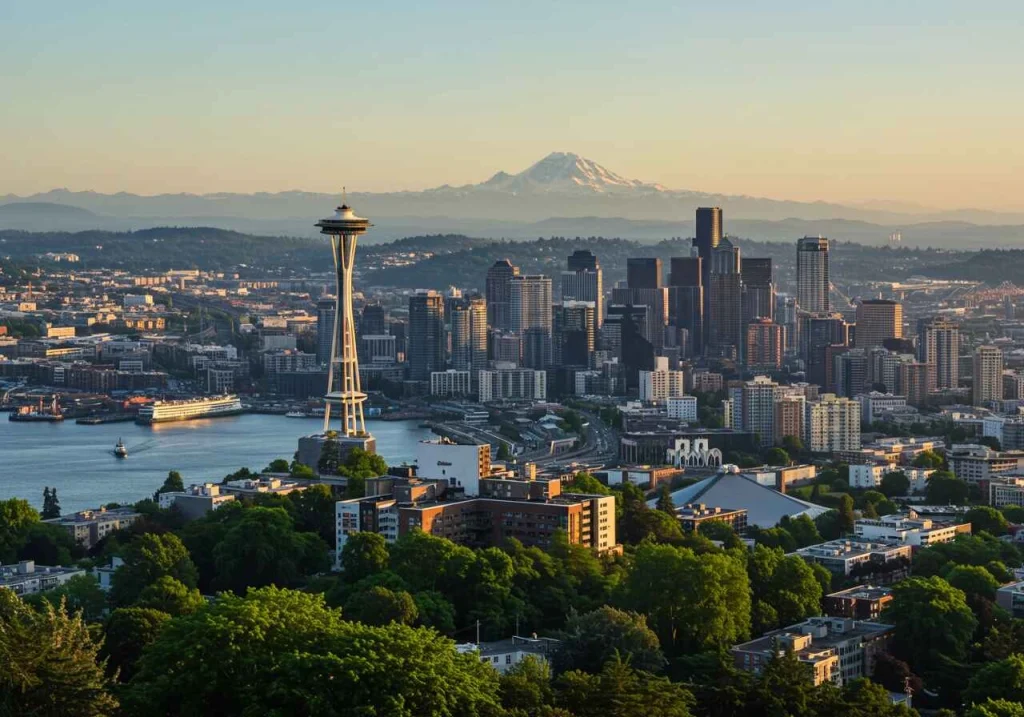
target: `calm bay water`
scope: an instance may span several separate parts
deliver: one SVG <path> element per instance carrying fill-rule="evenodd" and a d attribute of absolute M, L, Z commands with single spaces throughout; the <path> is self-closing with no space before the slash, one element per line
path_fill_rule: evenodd
<path fill-rule="evenodd" d="M 322 419 L 299 419 L 273 415 L 246 414 L 241 416 L 145 426 L 128 423 L 78 425 L 72 420 L 52 424 L 11 422 L 0 413 L 0 499 L 23 497 L 37 508 L 41 508 L 43 486 L 56 487 L 64 514 L 113 502 L 130 503 L 151 495 L 162 483 L 169 470 L 179 470 L 186 484 L 207 481 L 217 482 L 242 466 L 261 471 L 274 458 L 292 459 L 299 437 L 320 431 Z M 377 439 L 377 451 L 391 464 L 414 460 L 414 443 L 431 435 L 428 429 L 418 427 L 418 421 L 372 421 L 367 426 Z M 112 452 L 118 438 L 122 438 L 130 453 L 126 459 L 117 459 Z"/>

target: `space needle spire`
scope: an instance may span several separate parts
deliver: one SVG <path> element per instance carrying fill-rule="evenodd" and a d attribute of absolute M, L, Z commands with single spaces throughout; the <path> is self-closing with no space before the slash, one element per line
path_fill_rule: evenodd
<path fill-rule="evenodd" d="M 336 294 L 335 315 L 328 373 L 324 426 L 325 434 L 329 429 L 333 408 L 340 409 L 342 425 L 340 436 L 356 438 L 368 437 L 364 421 L 363 404 L 367 395 L 361 391 L 356 344 L 352 280 L 357 239 L 372 225 L 367 219 L 358 217 L 346 203 L 347 197 L 343 197 L 343 202 L 330 217 L 321 220 L 316 225 L 330 240 L 336 272 Z"/>

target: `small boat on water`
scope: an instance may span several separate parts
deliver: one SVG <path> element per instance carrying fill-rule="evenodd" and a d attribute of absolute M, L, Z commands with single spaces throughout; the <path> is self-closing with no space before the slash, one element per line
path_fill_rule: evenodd
<path fill-rule="evenodd" d="M 126 447 L 123 443 L 122 439 L 119 439 L 113 451 L 115 456 L 119 458 L 124 458 L 128 456 L 128 452 Z"/>
<path fill-rule="evenodd" d="M 306 413 L 301 411 L 290 411 L 285 414 L 286 417 L 293 418 L 305 418 L 309 416 Z"/>

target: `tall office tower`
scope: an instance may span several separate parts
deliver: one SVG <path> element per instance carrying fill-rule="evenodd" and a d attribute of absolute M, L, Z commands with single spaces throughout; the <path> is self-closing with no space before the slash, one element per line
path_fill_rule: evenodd
<path fill-rule="evenodd" d="M 435 291 L 422 291 L 409 297 L 409 320 L 407 344 L 407 359 L 410 369 L 410 379 L 416 381 L 429 381 L 432 372 L 445 370 L 446 336 L 444 321 L 444 297 Z"/>
<path fill-rule="evenodd" d="M 450 319 L 452 359 L 452 369 L 471 372 L 471 379 L 475 383 L 477 379 L 477 372 L 487 368 L 488 339 L 486 302 L 481 296 L 464 298 L 453 305 Z"/>
<path fill-rule="evenodd" d="M 834 384 L 836 389 L 835 393 L 840 396 L 853 397 L 864 392 L 867 384 L 868 368 L 868 357 L 863 349 L 850 349 L 833 357 Z"/>
<path fill-rule="evenodd" d="M 722 239 L 712 253 L 711 282 L 709 294 L 709 317 L 707 353 L 712 356 L 742 360 L 742 354 L 744 338 L 742 328 L 742 284 L 740 250 L 727 239 Z"/>
<path fill-rule="evenodd" d="M 990 401 L 1002 400 L 1003 396 L 1003 353 L 998 347 L 989 345 L 977 347 L 974 353 L 973 362 L 973 405 L 980 406 Z"/>
<path fill-rule="evenodd" d="M 656 258 L 629 258 L 627 262 L 627 287 L 617 287 L 612 290 L 612 303 L 637 307 L 645 306 L 647 310 L 644 338 L 652 344 L 656 352 L 664 348 L 664 334 L 668 319 L 668 292 L 662 281 L 662 261 Z"/>
<path fill-rule="evenodd" d="M 317 303 L 317 349 L 316 354 L 317 362 L 321 365 L 326 365 L 330 363 L 334 332 L 335 317 L 338 302 L 334 296 L 329 298 L 321 298 Z"/>
<path fill-rule="evenodd" d="M 785 328 L 785 352 L 790 355 L 798 355 L 800 348 L 800 331 L 799 312 L 795 296 L 780 293 L 776 295 L 777 322 Z"/>
<path fill-rule="evenodd" d="M 783 327 L 774 323 L 770 318 L 761 318 L 749 323 L 746 328 L 746 364 L 752 370 L 777 370 L 781 368 L 784 342 L 783 338 L 784 332 Z"/>
<path fill-rule="evenodd" d="M 555 367 L 574 366 L 584 367 L 588 366 L 590 356 L 596 348 L 596 311 L 594 302 L 586 301 L 566 301 L 553 307 L 553 341 L 552 362 Z"/>
<path fill-rule="evenodd" d="M 603 286 L 603 272 L 595 255 L 585 250 L 576 250 L 567 260 L 568 271 L 562 272 L 561 281 L 561 300 L 567 300 L 593 302 L 596 310 L 596 325 L 599 329 L 603 323 L 604 309 Z"/>
<path fill-rule="evenodd" d="M 551 365 L 552 339 L 552 282 L 549 277 L 541 275 L 518 275 L 511 278 L 509 298 L 511 331 L 520 337 L 522 348 L 522 365 L 527 368 L 544 369 Z"/>
<path fill-rule="evenodd" d="M 869 349 L 883 345 L 886 339 L 902 337 L 903 325 L 903 315 L 902 306 L 898 301 L 878 299 L 869 299 L 861 302 L 856 308 L 856 327 L 854 344 L 856 348 Z"/>
<path fill-rule="evenodd" d="M 383 335 L 387 333 L 386 321 L 387 317 L 385 309 L 380 304 L 367 304 L 363 309 L 361 313 L 359 325 L 359 331 L 360 335 Z"/>
<path fill-rule="evenodd" d="M 662 287 L 662 263 L 660 258 L 628 258 L 627 263 L 627 287 L 633 289 L 656 289 Z"/>
<path fill-rule="evenodd" d="M 701 285 L 704 291 L 704 302 L 702 322 L 704 333 L 702 338 L 703 348 L 706 352 L 708 340 L 710 336 L 710 296 L 712 265 L 712 253 L 719 244 L 723 237 L 723 222 L 722 209 L 715 207 L 701 207 L 696 210 L 696 229 L 693 245 L 702 261 L 701 272 Z"/>
<path fill-rule="evenodd" d="M 959 328 L 957 324 L 941 318 L 937 318 L 924 324 L 919 332 L 918 359 L 934 367 L 935 384 L 933 389 L 942 389 L 957 388 L 959 379 Z"/>
<path fill-rule="evenodd" d="M 353 307 L 353 271 L 357 240 L 371 225 L 367 219 L 356 216 L 351 208 L 343 203 L 332 216 L 321 220 L 316 225 L 330 240 L 335 267 L 336 297 L 325 403 L 324 432 L 329 431 L 332 409 L 340 409 L 342 421 L 340 435 L 346 438 L 367 438 L 362 405 L 367 395 L 361 391 Z"/>
<path fill-rule="evenodd" d="M 813 313 L 826 313 L 830 311 L 829 291 L 830 287 L 829 256 L 829 240 L 825 238 L 804 237 L 797 242 L 797 303 L 802 310 Z"/>
<path fill-rule="evenodd" d="M 511 279 L 519 274 L 519 268 L 512 265 L 508 259 L 497 260 L 487 272 L 485 294 L 488 323 L 491 329 L 503 331 L 511 330 L 510 297 L 510 285 Z"/>
<path fill-rule="evenodd" d="M 761 318 L 775 319 L 775 288 L 773 278 L 772 258 L 742 258 L 741 263 L 741 270 L 743 286 L 743 323 L 747 324 Z"/>
<path fill-rule="evenodd" d="M 689 340 L 687 350 L 683 355 L 701 355 L 703 351 L 703 323 L 705 298 L 702 276 L 703 260 L 698 256 L 693 257 L 675 257 L 671 259 L 668 283 L 668 324 L 673 327 L 686 330 Z"/>
<path fill-rule="evenodd" d="M 934 386 L 933 367 L 926 363 L 912 360 L 913 356 L 907 356 L 905 360 L 900 362 L 897 368 L 896 387 L 895 393 L 906 397 L 908 404 L 919 408 L 927 405 L 928 395 L 932 385 Z"/>
<path fill-rule="evenodd" d="M 653 370 L 655 363 L 655 351 L 653 345 L 647 338 L 646 322 L 648 317 L 647 307 L 612 304 L 608 308 L 605 326 L 601 336 L 602 349 L 607 351 L 612 358 L 617 358 L 624 368 L 627 386 L 636 387 L 639 383 L 639 370 Z"/>
<path fill-rule="evenodd" d="M 800 333 L 800 353 L 805 363 L 807 382 L 822 387 L 829 387 L 832 370 L 832 364 L 828 349 L 834 346 L 845 348 L 849 345 L 849 327 L 840 314 L 824 314 L 818 315 L 801 313 L 799 317 Z"/>

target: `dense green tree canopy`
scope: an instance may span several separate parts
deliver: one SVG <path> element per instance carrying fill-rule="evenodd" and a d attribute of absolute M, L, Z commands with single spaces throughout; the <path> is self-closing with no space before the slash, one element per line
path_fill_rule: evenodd
<path fill-rule="evenodd" d="M 491 669 L 473 655 L 458 655 L 453 643 L 432 632 L 393 623 L 381 628 L 343 620 L 339 611 L 328 609 L 321 597 L 273 587 L 251 590 L 246 598 L 228 595 L 201 612 L 172 620 L 142 657 L 138 672 L 124 695 L 127 716 L 216 714 L 221 716 L 295 714 L 295 705 L 304 705 L 306 715 L 419 717 L 423 715 L 449 715 L 456 717 L 499 714 L 497 682 Z"/>
<path fill-rule="evenodd" d="M 213 551 L 217 574 L 214 584 L 220 589 L 243 594 L 247 588 L 271 585 L 285 586 L 294 584 L 304 576 L 325 570 L 328 566 L 327 547 L 317 535 L 297 532 L 291 518 L 284 509 L 254 507 L 244 512 L 238 521 L 230 525 Z"/>
<path fill-rule="evenodd" d="M 377 533 L 363 531 L 351 534 L 347 538 L 341 552 L 340 560 L 345 580 L 353 583 L 388 568 L 389 558 L 388 548 L 384 537 Z"/>
<path fill-rule="evenodd" d="M 576 717 L 635 717 L 639 715 L 657 715 L 661 717 L 690 717 L 693 704 L 692 694 L 681 685 L 670 682 L 665 678 L 634 670 L 624 661 L 616 659 L 608 662 L 599 674 L 592 674 L 580 671 L 571 671 L 564 674 L 558 680 L 558 703 Z"/>
<path fill-rule="evenodd" d="M 938 577 L 923 578 L 913 577 L 893 587 L 894 600 L 883 614 L 883 620 L 895 625 L 895 645 L 897 654 L 905 658 L 917 673 L 926 674 L 939 668 L 944 659 L 959 661 L 963 659 L 978 622 L 967 604 L 964 593 Z"/>
<path fill-rule="evenodd" d="M 928 503 L 936 505 L 962 505 L 968 502 L 969 488 L 967 483 L 959 479 L 949 471 L 938 470 L 928 478 L 926 486 L 926 496 Z"/>
<path fill-rule="evenodd" d="M 382 586 L 375 586 L 365 590 L 356 592 L 346 601 L 343 612 L 346 619 L 353 620 L 370 625 L 386 625 L 393 622 L 409 625 L 416 623 L 419 617 L 418 608 L 412 596 L 407 591 L 394 591 Z"/>
<path fill-rule="evenodd" d="M 198 589 L 187 586 L 179 580 L 166 574 L 143 589 L 135 603 L 135 607 L 150 608 L 174 616 L 189 614 L 196 612 L 204 606 L 205 602 Z"/>
<path fill-rule="evenodd" d="M 895 496 L 904 496 L 908 494 L 910 489 L 910 480 L 903 471 L 891 471 L 883 475 L 879 487 L 880 492 L 886 496 L 891 498 Z"/>
<path fill-rule="evenodd" d="M 574 613 L 569 616 L 565 627 L 559 634 L 562 643 L 555 657 L 555 663 L 559 672 L 576 669 L 592 673 L 598 673 L 607 661 L 618 655 L 632 667 L 646 672 L 657 673 L 663 669 L 665 662 L 657 636 L 647 625 L 644 616 L 637 613 L 622 611 L 606 605 L 594 611 L 582 614 Z"/>
<path fill-rule="evenodd" d="M 69 615 L 63 606 L 46 603 L 43 611 L 36 611 L 9 590 L 0 589 L 0 713 L 15 715 L 74 715 L 84 717 L 103 717 L 115 713 L 117 702 L 110 692 L 110 683 L 104 672 L 105 664 L 97 659 L 99 647 L 81 617 Z"/>
<path fill-rule="evenodd" d="M 151 608 L 137 607 L 115 609 L 108 618 L 105 626 L 103 647 L 101 653 L 108 661 L 111 673 L 117 673 L 119 679 L 123 682 L 129 681 L 135 673 L 136 666 L 146 647 L 154 642 L 171 617 L 169 614 Z"/>
<path fill-rule="evenodd" d="M 148 533 L 137 537 L 124 547 L 122 557 L 125 564 L 114 573 L 110 595 L 111 601 L 117 606 L 126 606 L 135 602 L 145 588 L 164 576 L 172 577 L 189 587 L 195 587 L 198 579 L 197 569 L 184 545 L 176 535 L 169 533 L 160 535 Z"/>
<path fill-rule="evenodd" d="M 971 523 L 973 533 L 987 532 L 996 536 L 1004 535 L 1007 531 L 1008 527 L 1008 520 L 1001 512 L 989 506 L 976 506 L 968 511 L 964 516 L 964 521 Z"/>
<path fill-rule="evenodd" d="M 695 554 L 692 550 L 645 541 L 638 546 L 634 555 L 634 563 L 623 584 L 621 600 L 624 607 L 647 615 L 648 623 L 658 636 L 663 648 L 670 654 L 733 645 L 749 636 L 751 608 L 749 583 L 745 565 L 740 558 L 724 553 Z"/>
<path fill-rule="evenodd" d="M 966 702 L 973 704 L 983 703 L 990 699 L 994 700 L 1001 699 L 1019 703 L 1024 701 L 1024 655 L 1014 654 L 1004 659 L 986 664 L 972 677 L 963 695 Z"/>

